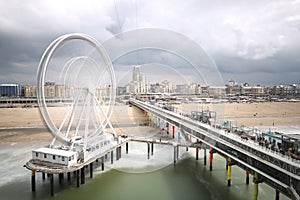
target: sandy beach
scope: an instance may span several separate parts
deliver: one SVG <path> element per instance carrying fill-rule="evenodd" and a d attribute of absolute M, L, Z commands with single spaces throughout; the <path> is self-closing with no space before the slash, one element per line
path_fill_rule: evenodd
<path fill-rule="evenodd" d="M 185 112 L 189 112 L 193 110 L 207 110 L 207 109 L 218 112 L 217 117 L 223 120 L 230 120 L 234 121 L 239 125 L 264 127 L 281 126 L 287 126 L 300 125 L 300 102 L 269 102 L 267 103 L 245 103 L 211 104 L 183 104 L 176 107 Z M 41 117 L 38 108 L 2 108 L 0 111 L 0 141 L 10 141 L 8 142 L 43 140 L 51 141 L 52 137 L 44 125 Z M 116 128 L 116 132 L 119 134 L 128 134 L 133 135 L 145 131 L 144 123 L 148 120 L 139 109 L 125 105 L 116 105 L 111 119 L 111 123 L 120 128 Z M 66 110 L 62 108 L 51 107 L 49 110 L 54 121 L 61 122 L 66 114 Z M 19 131 L 14 127 L 39 127 L 38 131 Z M 151 132 L 152 130 L 146 130 Z"/>

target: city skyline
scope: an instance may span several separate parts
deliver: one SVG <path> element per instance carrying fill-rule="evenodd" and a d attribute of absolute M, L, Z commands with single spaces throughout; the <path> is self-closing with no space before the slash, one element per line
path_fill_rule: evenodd
<path fill-rule="evenodd" d="M 60 1 L 59 6 L 55 2 L 49 1 L 41 2 L 32 0 L 24 2 L 0 0 L 1 13 L 0 28 L 0 83 L 27 83 L 32 84 L 36 82 L 36 72 L 38 64 L 43 52 L 53 39 L 65 33 L 78 32 L 83 32 L 91 35 L 103 43 L 110 38 L 127 31 L 143 28 L 158 28 L 171 30 L 187 36 L 205 49 L 216 64 L 224 81 L 235 80 L 240 83 L 247 82 L 251 84 L 274 85 L 299 83 L 300 71 L 300 62 L 298 52 L 300 52 L 300 18 L 299 14 L 300 6 L 299 1 L 269 1 L 265 0 L 252 2 L 230 1 L 225 4 L 218 1 L 191 1 L 175 4 L 170 1 L 153 1 L 149 2 L 133 1 Z M 116 73 L 126 73 L 133 64 L 146 64 L 147 59 L 137 52 L 134 55 L 119 63 L 115 64 Z M 176 68 L 187 66 L 176 63 L 170 63 Z"/>

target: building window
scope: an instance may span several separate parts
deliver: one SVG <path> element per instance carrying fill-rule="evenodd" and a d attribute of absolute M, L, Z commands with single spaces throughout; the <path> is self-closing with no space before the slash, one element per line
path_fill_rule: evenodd
<path fill-rule="evenodd" d="M 71 161 L 71 159 L 73 158 L 69 157 L 69 161 Z"/>
<path fill-rule="evenodd" d="M 47 154 L 44 154 L 44 158 L 47 158 Z"/>
<path fill-rule="evenodd" d="M 55 160 L 55 155 L 53 155 L 53 160 Z"/>
<path fill-rule="evenodd" d="M 65 161 L 65 157 L 63 155 L 62 157 L 62 161 Z"/>
<path fill-rule="evenodd" d="M 36 152 L 36 157 L 38 157 L 38 152 Z"/>

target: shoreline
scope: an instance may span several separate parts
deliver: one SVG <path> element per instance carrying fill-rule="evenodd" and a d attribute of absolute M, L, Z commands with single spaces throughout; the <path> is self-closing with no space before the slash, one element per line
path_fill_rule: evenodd
<path fill-rule="evenodd" d="M 290 126 L 300 127 L 300 102 L 266 102 L 262 103 L 237 103 L 215 104 L 194 104 L 190 103 L 177 106 L 181 111 L 189 113 L 193 110 L 197 110 L 199 111 L 208 109 L 219 113 L 219 120 L 231 120 L 239 126 L 243 125 L 247 127 L 262 127 L 270 129 L 278 127 L 284 127 L 284 129 Z M 0 111 L 0 139 L 4 142 L 37 141 L 51 141 L 53 137 L 44 124 L 40 115 L 38 108 L 2 108 Z M 147 117 L 139 109 L 125 105 L 116 105 L 111 119 L 111 123 L 116 125 L 116 132 L 119 134 L 143 134 L 140 128 L 144 128 L 143 123 L 147 121 Z M 48 109 L 52 116 L 55 116 L 54 122 L 60 123 L 64 116 L 66 109 L 59 107 L 52 107 Z M 132 124 L 132 126 L 121 126 L 125 124 Z"/>

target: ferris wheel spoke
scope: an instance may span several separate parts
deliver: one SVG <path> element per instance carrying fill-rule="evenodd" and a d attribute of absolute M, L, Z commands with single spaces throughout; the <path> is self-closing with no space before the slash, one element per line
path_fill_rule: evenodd
<path fill-rule="evenodd" d="M 75 137 L 79 135 L 78 134 L 80 127 L 83 116 L 86 108 L 85 109 L 86 105 L 87 98 L 85 95 L 84 100 L 83 107 L 82 107 L 78 121 L 75 129 L 75 136 L 74 134 Z"/>
<path fill-rule="evenodd" d="M 90 108 L 91 104 L 90 106 L 91 101 L 90 103 L 91 97 L 90 99 L 90 95 L 88 92 L 87 97 L 87 101 L 85 103 L 85 125 L 84 138 L 88 138 L 89 128 L 90 110 Z M 86 139 L 84 140 L 85 146 L 86 147 L 87 145 L 87 141 Z"/>
<path fill-rule="evenodd" d="M 91 112 L 93 112 L 91 114 L 95 117 L 91 117 L 92 123 L 95 130 L 97 130 L 98 126 L 97 127 L 97 123 L 95 119 L 97 116 L 95 112 L 95 105 L 93 102 L 93 107 L 91 108 L 93 108 Z M 92 98 L 91 100 L 94 102 Z"/>
<path fill-rule="evenodd" d="M 102 108 L 102 106 L 101 106 L 99 101 L 98 101 L 96 96 L 94 94 L 93 97 L 95 101 L 98 106 L 96 107 L 100 109 L 103 115 L 104 116 L 107 123 L 111 129 L 114 135 L 116 135 L 116 133 L 111 124 L 109 119 L 108 118 L 107 114 L 106 114 Z"/>
<path fill-rule="evenodd" d="M 75 111 L 76 111 L 79 99 L 80 98 L 76 96 L 76 97 L 73 102 L 71 111 L 71 115 L 70 119 L 68 123 L 67 129 L 65 135 L 67 138 L 68 136 L 70 131 L 75 115 Z"/>
<path fill-rule="evenodd" d="M 101 126 L 98 126 L 96 130 L 95 129 L 94 134 L 96 134 L 101 131 L 99 131 L 101 128 L 102 133 L 105 129 L 104 125 L 101 119 L 100 112 L 101 114 L 100 108 L 99 110 L 98 106 L 95 106 L 96 112 L 99 119 L 100 125 Z M 93 100 L 95 101 L 94 98 Z"/>

